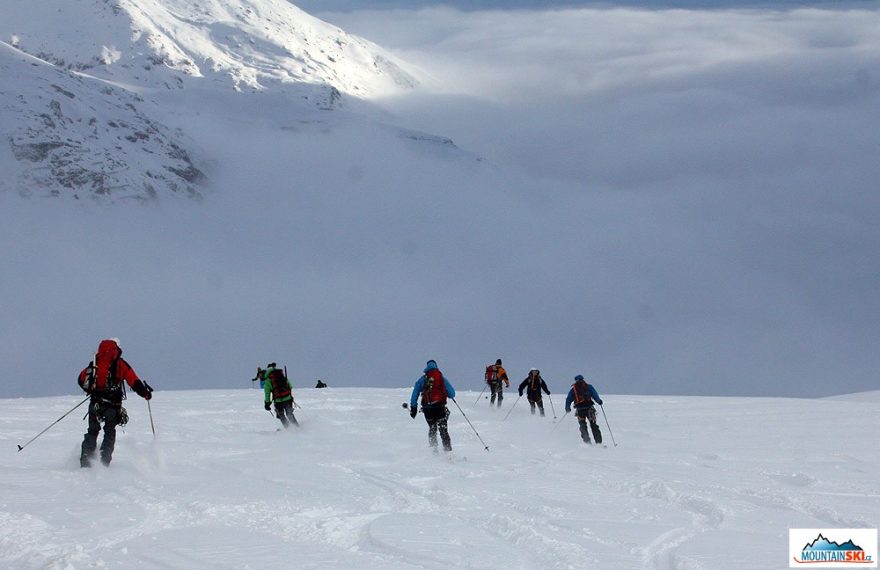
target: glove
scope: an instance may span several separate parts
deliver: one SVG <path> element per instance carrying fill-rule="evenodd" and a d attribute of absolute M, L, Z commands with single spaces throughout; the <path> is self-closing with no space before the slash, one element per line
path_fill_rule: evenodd
<path fill-rule="evenodd" d="M 271 403 L 269 402 L 265 402 L 264 405 L 264 407 L 266 411 L 270 411 L 271 405 Z"/>
<path fill-rule="evenodd" d="M 521 391 L 519 391 L 519 397 L 522 397 L 523 396 L 523 392 Z"/>
<path fill-rule="evenodd" d="M 410 414 L 411 418 L 415 418 L 418 412 L 417 408 L 418 407 L 414 406 L 410 408 Z"/>
<path fill-rule="evenodd" d="M 146 400 L 150 400 L 152 396 L 152 388 L 147 385 L 146 383 L 139 379 L 134 382 L 132 389 L 140 396 Z"/>

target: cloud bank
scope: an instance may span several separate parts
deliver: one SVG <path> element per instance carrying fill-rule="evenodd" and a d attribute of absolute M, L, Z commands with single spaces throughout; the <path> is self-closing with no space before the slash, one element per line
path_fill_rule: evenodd
<path fill-rule="evenodd" d="M 10 374 L 4 395 L 63 393 L 102 336 L 120 336 L 135 368 L 157 384 L 172 387 L 240 386 L 268 359 L 287 363 L 295 381 L 311 385 L 320 376 L 334 385 L 402 386 L 413 382 L 426 359 L 435 358 L 459 387 L 480 389 L 481 366 L 502 356 L 516 378 L 535 365 L 559 393 L 578 372 L 594 380 L 601 393 L 822 395 L 876 388 L 880 313 L 878 154 L 880 147 L 880 16 L 876 10 L 665 11 L 628 9 L 478 12 L 435 9 L 320 13 L 327 20 L 390 49 L 431 76 L 427 94 L 379 102 L 404 125 L 451 137 L 467 153 L 452 156 L 356 125 L 312 129 L 280 118 L 271 130 L 205 114 L 187 119 L 209 152 L 218 158 L 215 197 L 202 207 L 168 204 L 159 210 L 78 208 L 1 198 L 0 290 L 4 300 L 2 360 Z"/>

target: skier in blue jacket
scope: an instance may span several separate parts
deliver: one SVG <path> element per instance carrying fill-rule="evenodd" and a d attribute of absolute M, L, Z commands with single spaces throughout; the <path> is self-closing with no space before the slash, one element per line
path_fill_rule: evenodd
<path fill-rule="evenodd" d="M 418 412 L 418 400 L 421 395 L 422 411 L 429 427 L 429 445 L 437 452 L 437 431 L 439 430 L 445 451 L 451 451 L 452 447 L 447 425 L 449 411 L 446 406 L 447 398 L 455 398 L 455 389 L 438 368 L 435 360 L 429 360 L 421 376 L 414 385 L 410 402 L 410 415 L 414 419 Z"/>
<path fill-rule="evenodd" d="M 578 420 L 581 437 L 585 443 L 591 444 L 586 422 L 589 421 L 594 440 L 598 444 L 602 444 L 602 435 L 597 420 L 594 402 L 603 405 L 602 401 L 594 387 L 586 382 L 581 374 L 575 376 L 575 382 L 568 393 L 565 404 L 566 413 L 570 413 L 572 404 L 574 404 L 576 416 Z"/>

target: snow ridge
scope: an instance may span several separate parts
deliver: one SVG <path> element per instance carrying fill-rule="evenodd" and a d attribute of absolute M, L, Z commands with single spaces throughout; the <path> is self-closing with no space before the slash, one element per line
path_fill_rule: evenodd
<path fill-rule="evenodd" d="M 310 16 L 285 0 L 135 0 L 61 2 L 57 0 L 44 6 L 14 11 L 0 9 L 0 16 L 9 34 L 15 34 L 18 48 L 54 64 L 140 87 L 182 88 L 189 80 L 208 78 L 239 90 L 259 90 L 273 87 L 307 84 L 361 97 L 372 97 L 396 93 L 416 87 L 420 82 L 392 56 L 372 43 Z"/>

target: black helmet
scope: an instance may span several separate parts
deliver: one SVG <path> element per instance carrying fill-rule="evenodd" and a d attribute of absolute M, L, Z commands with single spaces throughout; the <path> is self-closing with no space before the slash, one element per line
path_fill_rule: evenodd
<path fill-rule="evenodd" d="M 502 364 L 502 360 L 500 358 L 498 359 L 497 359 L 495 364 L 497 365 L 501 365 Z"/>

